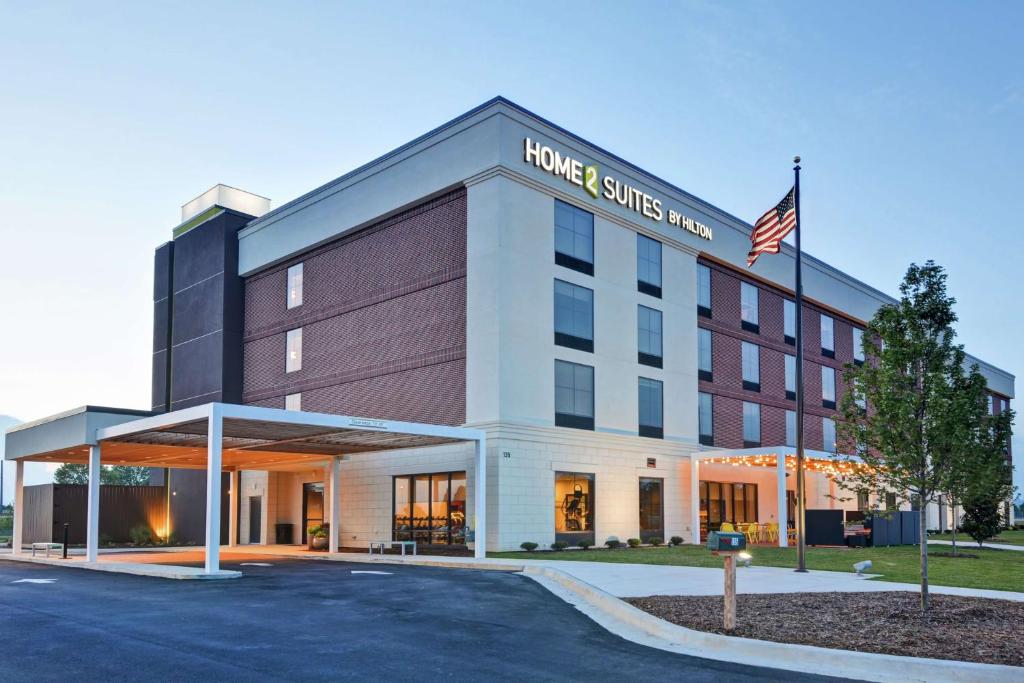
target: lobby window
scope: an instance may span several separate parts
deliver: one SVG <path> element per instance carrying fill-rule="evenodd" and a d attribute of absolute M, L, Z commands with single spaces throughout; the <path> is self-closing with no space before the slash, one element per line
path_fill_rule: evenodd
<path fill-rule="evenodd" d="M 759 404 L 750 402 L 743 402 L 742 408 L 743 412 L 743 432 L 744 448 L 760 447 L 761 443 L 761 413 Z"/>
<path fill-rule="evenodd" d="M 663 367 L 662 320 L 662 312 L 638 304 L 638 363 L 658 368 Z"/>
<path fill-rule="evenodd" d="M 639 421 L 639 435 L 654 438 L 663 438 L 663 383 L 657 380 L 640 377 L 638 383 Z"/>
<path fill-rule="evenodd" d="M 712 352 L 712 334 L 710 330 L 703 328 L 698 328 L 698 371 L 699 379 L 707 381 L 713 381 Z"/>
<path fill-rule="evenodd" d="M 830 316 L 820 315 L 820 322 L 821 352 L 824 356 L 831 358 L 835 358 L 834 343 L 834 320 Z"/>
<path fill-rule="evenodd" d="M 698 314 L 705 317 L 712 317 L 711 281 L 711 268 L 702 264 L 697 264 L 697 300 Z"/>
<path fill-rule="evenodd" d="M 286 372 L 291 373 L 302 369 L 302 328 L 297 328 L 286 332 Z"/>
<path fill-rule="evenodd" d="M 784 299 L 784 343 L 795 346 L 796 340 L 796 306 L 794 301 Z"/>
<path fill-rule="evenodd" d="M 713 431 L 713 398 L 711 394 L 703 392 L 698 392 L 698 399 L 699 442 L 704 445 L 712 446 L 714 442 Z"/>
<path fill-rule="evenodd" d="M 595 539 L 594 527 L 595 494 L 594 475 L 587 473 L 555 472 L 554 489 L 555 541 L 563 541 L 573 545 L 585 540 L 593 544 Z"/>
<path fill-rule="evenodd" d="M 660 298 L 662 294 L 662 246 L 660 242 L 639 234 L 637 234 L 637 285 L 640 292 Z"/>
<path fill-rule="evenodd" d="M 792 410 L 786 410 L 785 417 L 786 422 L 785 426 L 786 430 L 785 445 L 789 447 L 796 447 L 797 443 L 796 434 L 797 434 L 796 419 L 796 412 Z"/>
<path fill-rule="evenodd" d="M 302 305 L 303 301 L 303 263 L 299 263 L 291 266 L 287 269 L 287 308 L 290 309 Z"/>
<path fill-rule="evenodd" d="M 564 361 L 555 360 L 555 425 L 590 430 L 594 430 L 594 367 Z"/>
<path fill-rule="evenodd" d="M 741 342 L 743 389 L 753 391 L 760 391 L 759 346 L 748 342 Z"/>
<path fill-rule="evenodd" d="M 863 347 L 863 330 L 853 327 L 852 330 L 852 334 L 853 356 L 855 364 L 862 365 L 865 359 Z"/>
<path fill-rule="evenodd" d="M 836 409 L 836 401 L 835 372 L 833 368 L 822 366 L 821 371 L 822 397 L 822 404 L 823 408 Z"/>
<path fill-rule="evenodd" d="M 559 200 L 555 200 L 555 260 L 556 264 L 590 275 L 594 274 L 594 221 L 593 214 Z"/>
<path fill-rule="evenodd" d="M 744 330 L 759 333 L 759 320 L 758 287 L 742 281 L 741 286 L 741 325 Z"/>
<path fill-rule="evenodd" d="M 823 443 L 823 450 L 831 453 L 835 453 L 837 449 L 836 425 L 833 419 L 824 417 L 822 419 Z"/>
<path fill-rule="evenodd" d="M 593 291 L 561 280 L 554 280 L 554 318 L 555 344 L 589 352 L 594 350 L 593 333 Z"/>
<path fill-rule="evenodd" d="M 467 483 L 466 472 L 458 472 L 393 476 L 393 540 L 412 541 L 425 545 L 460 545 L 465 543 L 466 501 Z"/>
<path fill-rule="evenodd" d="M 785 378 L 785 396 L 787 400 L 795 400 L 796 396 L 796 357 L 789 354 L 784 354 Z"/>
<path fill-rule="evenodd" d="M 293 393 L 285 395 L 285 410 L 294 411 L 302 411 L 301 393 Z"/>

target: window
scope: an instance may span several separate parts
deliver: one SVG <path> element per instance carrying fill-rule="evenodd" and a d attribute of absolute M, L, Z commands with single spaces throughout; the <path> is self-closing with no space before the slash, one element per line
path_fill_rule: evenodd
<path fill-rule="evenodd" d="M 592 430 L 594 429 L 594 367 L 563 361 L 555 360 L 555 425 Z"/>
<path fill-rule="evenodd" d="M 861 511 L 867 511 L 869 507 L 869 495 L 867 491 L 857 491 L 857 509 Z"/>
<path fill-rule="evenodd" d="M 660 298 L 662 294 L 662 246 L 660 242 L 639 234 L 637 234 L 637 269 L 638 291 Z"/>
<path fill-rule="evenodd" d="M 758 287 L 742 281 L 741 286 L 741 325 L 743 329 L 757 333 L 759 332 L 758 293 Z"/>
<path fill-rule="evenodd" d="M 426 545 L 465 544 L 466 499 L 467 481 L 465 472 L 425 474 L 397 476 L 393 477 L 393 540 L 413 540 Z"/>
<path fill-rule="evenodd" d="M 703 328 L 698 328 L 698 371 L 699 379 L 707 381 L 713 381 L 712 352 L 712 335 L 711 331 Z"/>
<path fill-rule="evenodd" d="M 831 358 L 835 358 L 834 345 L 834 321 L 831 317 L 821 314 L 820 321 L 821 353 L 825 356 Z"/>
<path fill-rule="evenodd" d="M 743 402 L 743 436 L 745 448 L 760 447 L 761 442 L 760 404 L 748 402 Z"/>
<path fill-rule="evenodd" d="M 699 442 L 704 445 L 713 445 L 713 399 L 711 394 L 703 392 L 698 392 L 698 400 Z"/>
<path fill-rule="evenodd" d="M 990 393 L 987 397 L 987 410 L 990 415 L 994 414 L 994 402 L 993 397 Z"/>
<path fill-rule="evenodd" d="M 855 404 L 859 409 L 862 414 L 866 413 L 867 407 L 866 398 L 862 392 L 858 392 L 854 390 L 854 400 Z"/>
<path fill-rule="evenodd" d="M 287 308 L 290 309 L 302 305 L 303 301 L 303 263 L 299 263 L 291 266 L 287 269 Z"/>
<path fill-rule="evenodd" d="M 796 396 L 796 357 L 789 354 L 784 354 L 785 380 L 785 396 L 787 400 L 795 400 Z"/>
<path fill-rule="evenodd" d="M 711 272 L 710 268 L 701 264 L 697 264 L 697 298 L 698 314 L 707 317 L 711 318 Z"/>
<path fill-rule="evenodd" d="M 593 352 L 593 291 L 561 280 L 554 280 L 555 344 L 589 352 Z"/>
<path fill-rule="evenodd" d="M 285 410 L 294 411 L 302 411 L 301 402 L 301 393 L 293 393 L 285 395 Z"/>
<path fill-rule="evenodd" d="M 593 214 L 561 201 L 555 199 L 555 260 L 556 264 L 590 275 L 594 274 L 594 256 L 593 237 L 594 223 Z"/>
<path fill-rule="evenodd" d="M 595 508 L 594 491 L 594 475 L 585 473 L 555 472 L 554 489 L 554 508 L 556 541 L 563 541 L 573 545 L 584 540 L 594 543 L 594 512 Z"/>
<path fill-rule="evenodd" d="M 662 478 L 652 478 L 640 477 L 639 482 L 639 527 L 641 539 L 664 538 L 664 525 L 663 482 Z"/>
<path fill-rule="evenodd" d="M 855 327 L 852 330 L 853 355 L 854 361 L 857 365 L 863 364 L 865 357 L 863 347 L 863 330 Z"/>
<path fill-rule="evenodd" d="M 286 332 L 286 372 L 289 373 L 301 370 L 302 366 L 302 328 L 297 328 Z"/>
<path fill-rule="evenodd" d="M 836 409 L 835 371 L 833 368 L 822 366 L 821 371 L 822 397 L 822 406 L 825 408 Z"/>
<path fill-rule="evenodd" d="M 822 420 L 823 442 L 823 450 L 828 452 L 835 453 L 837 449 L 836 436 L 836 427 L 835 422 L 831 418 L 823 417 Z"/>
<path fill-rule="evenodd" d="M 886 510 L 894 510 L 898 509 L 898 505 L 897 501 L 896 494 L 892 492 L 887 492 L 885 495 L 885 506 Z"/>
<path fill-rule="evenodd" d="M 794 301 L 784 299 L 784 340 L 786 344 L 795 345 L 796 329 L 796 306 Z"/>
<path fill-rule="evenodd" d="M 662 312 L 638 304 L 638 362 L 653 367 L 661 368 L 663 364 L 662 355 Z"/>
<path fill-rule="evenodd" d="M 792 410 L 786 410 L 785 416 L 786 422 L 786 430 L 785 445 L 791 447 L 796 447 L 797 437 L 796 412 Z"/>
<path fill-rule="evenodd" d="M 699 481 L 699 506 L 701 539 L 706 538 L 708 531 L 719 530 L 723 522 L 736 523 L 753 523 L 758 521 L 758 496 L 757 485 L 752 483 L 731 483 Z"/>
<path fill-rule="evenodd" d="M 760 391 L 759 346 L 748 342 L 741 342 L 743 390 Z"/>
<path fill-rule="evenodd" d="M 663 385 L 661 381 L 640 377 L 638 384 L 639 420 L 639 435 L 654 438 L 663 438 Z"/>

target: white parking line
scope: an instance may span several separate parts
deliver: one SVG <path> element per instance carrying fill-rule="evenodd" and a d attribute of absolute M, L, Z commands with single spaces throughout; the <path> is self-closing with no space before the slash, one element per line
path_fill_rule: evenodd
<path fill-rule="evenodd" d="M 12 581 L 11 583 L 18 583 L 41 584 L 50 584 L 54 583 L 58 579 L 29 579 L 20 579 Z"/>
<path fill-rule="evenodd" d="M 266 567 L 270 567 L 274 565 L 270 563 L 258 562 L 242 562 L 239 566 L 251 566 Z"/>
<path fill-rule="evenodd" d="M 391 575 L 391 572 L 370 570 L 351 570 L 351 574 L 361 574 L 384 575 Z"/>

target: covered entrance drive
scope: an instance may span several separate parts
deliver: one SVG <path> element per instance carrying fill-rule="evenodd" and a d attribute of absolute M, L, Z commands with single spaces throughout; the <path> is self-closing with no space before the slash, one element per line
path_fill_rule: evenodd
<path fill-rule="evenodd" d="M 328 528 L 329 551 L 338 552 L 340 519 L 340 465 L 343 455 L 428 447 L 464 442 L 474 443 L 475 461 L 472 527 L 475 531 L 475 557 L 486 556 L 486 439 L 483 431 L 465 428 L 342 416 L 227 404 L 214 403 L 157 415 L 107 408 L 85 407 L 18 427 L 7 433 L 5 458 L 16 462 L 16 480 L 13 552 L 22 552 L 24 462 L 75 463 L 88 465 L 89 474 L 86 541 L 86 561 L 96 562 L 99 542 L 99 493 L 101 465 L 122 465 L 206 470 L 204 573 L 211 575 L 220 573 L 221 472 L 230 473 L 228 545 L 234 546 L 238 537 L 239 473 L 244 470 L 284 470 L 302 468 L 325 468 L 327 496 L 321 495 L 320 517 Z"/>

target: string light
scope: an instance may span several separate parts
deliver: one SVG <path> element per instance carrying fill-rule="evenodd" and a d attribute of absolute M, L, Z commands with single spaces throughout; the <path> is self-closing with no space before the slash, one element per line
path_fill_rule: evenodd
<path fill-rule="evenodd" d="M 868 466 L 862 463 L 843 460 L 834 460 L 804 457 L 804 471 L 823 473 L 831 477 L 844 477 L 870 470 Z M 762 454 L 727 456 L 719 456 L 703 459 L 704 463 L 727 465 L 734 467 L 778 467 L 778 455 L 774 453 Z M 796 471 L 796 457 L 792 455 L 785 455 L 785 468 L 792 471 Z"/>

